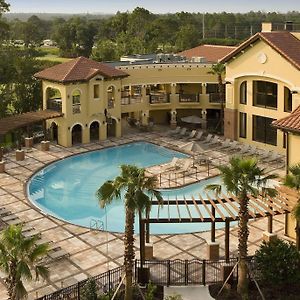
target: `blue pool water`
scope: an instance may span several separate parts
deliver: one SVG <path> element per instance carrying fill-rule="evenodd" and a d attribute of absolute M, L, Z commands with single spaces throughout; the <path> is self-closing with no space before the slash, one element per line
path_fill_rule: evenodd
<path fill-rule="evenodd" d="M 27 187 L 29 199 L 39 208 L 44 212 L 71 223 L 83 226 L 88 227 L 96 223 L 105 230 L 116 232 L 124 232 L 124 208 L 121 200 L 116 200 L 105 209 L 100 209 L 95 193 L 97 190 L 106 180 L 115 178 L 120 172 L 119 166 L 122 164 L 134 164 L 140 167 L 147 167 L 168 162 L 174 157 L 186 157 L 182 153 L 170 150 L 150 143 L 140 142 L 119 146 L 86 153 L 74 156 L 52 163 L 34 175 L 31 179 Z M 151 233 L 159 234 L 176 233 L 182 233 L 204 231 L 210 229 L 210 224 L 204 223 L 191 223 L 169 224 L 151 224 Z M 200 194 L 208 183 L 215 183 L 220 179 L 210 179 L 178 189 L 163 191 L 162 192 L 165 199 L 175 199 L 176 195 L 181 200 L 184 196 L 189 200 L 193 194 L 196 199 L 199 192 Z M 168 215 L 167 207 L 165 205 L 159 212 L 160 216 Z M 152 216 L 158 215 L 156 206 L 151 213 Z M 175 212 L 176 207 L 169 207 L 170 213 Z M 181 217 L 188 213 L 183 209 Z M 135 226 L 136 233 L 139 226 Z M 195 210 L 190 212 L 194 214 Z"/>

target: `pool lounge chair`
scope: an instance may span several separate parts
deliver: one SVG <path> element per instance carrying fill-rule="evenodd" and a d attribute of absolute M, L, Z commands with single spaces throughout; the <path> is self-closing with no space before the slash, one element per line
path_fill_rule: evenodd
<path fill-rule="evenodd" d="M 166 164 L 168 165 L 161 166 L 161 172 L 164 172 L 174 170 L 178 168 L 179 167 L 178 162 L 179 164 L 179 158 L 177 157 L 173 157 L 173 158 L 170 163 Z"/>
<path fill-rule="evenodd" d="M 198 131 L 195 137 L 188 140 L 195 141 L 200 141 L 202 139 L 204 132 L 202 131 Z"/>
<path fill-rule="evenodd" d="M 196 130 L 192 130 L 188 136 L 189 137 L 184 138 L 187 140 L 192 139 L 196 136 L 197 131 Z"/>
<path fill-rule="evenodd" d="M 56 247 L 58 248 L 53 248 L 53 249 L 49 251 L 47 255 L 53 260 L 57 260 L 71 256 L 70 255 L 70 254 L 60 247 Z"/>
<path fill-rule="evenodd" d="M 187 172 L 190 168 L 192 164 L 192 161 L 190 159 L 186 159 L 182 167 L 176 172 L 174 173 L 180 173 Z"/>
<path fill-rule="evenodd" d="M 180 132 L 178 134 L 174 135 L 173 136 L 181 138 L 185 136 L 187 131 L 187 128 L 182 128 Z"/>
<path fill-rule="evenodd" d="M 212 141 L 213 137 L 213 135 L 212 134 L 208 134 L 205 140 L 200 143 L 207 144 Z"/>
<path fill-rule="evenodd" d="M 264 152 L 260 153 L 260 157 L 259 157 L 262 161 L 270 157 L 271 155 L 271 154 L 270 150 L 264 150 L 262 151 Z"/>
<path fill-rule="evenodd" d="M 277 161 L 282 161 L 282 157 L 283 159 L 282 155 L 279 154 L 275 152 L 271 151 L 270 150 L 271 155 L 267 158 L 263 160 L 265 161 L 263 162 L 270 163 Z"/>
<path fill-rule="evenodd" d="M 258 154 L 257 150 L 258 152 L 258 150 L 256 146 L 250 146 L 249 150 L 250 151 L 246 154 L 250 156 L 254 156 Z"/>
<path fill-rule="evenodd" d="M 220 142 L 219 138 L 217 137 L 219 136 L 214 136 L 212 140 L 207 143 L 209 146 L 213 146 L 219 144 Z"/>
<path fill-rule="evenodd" d="M 237 141 L 233 141 L 228 148 L 224 149 L 227 151 L 237 151 L 241 148 L 240 147 Z"/>
<path fill-rule="evenodd" d="M 250 150 L 250 146 L 248 145 L 243 145 L 240 150 L 238 154 L 248 154 L 246 153 Z"/>
<path fill-rule="evenodd" d="M 172 136 L 172 135 L 176 135 L 180 132 L 181 128 L 180 126 L 177 126 L 176 129 L 169 131 L 168 134 Z"/>
<path fill-rule="evenodd" d="M 222 150 L 227 148 L 230 147 L 231 140 L 227 138 L 226 139 L 226 140 L 222 142 L 221 141 L 222 145 L 218 148 L 218 150 Z"/>

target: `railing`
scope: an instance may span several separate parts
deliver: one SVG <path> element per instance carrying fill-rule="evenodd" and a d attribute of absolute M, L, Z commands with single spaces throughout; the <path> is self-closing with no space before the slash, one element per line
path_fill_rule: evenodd
<path fill-rule="evenodd" d="M 150 104 L 156 104 L 165 103 L 169 103 L 170 101 L 170 96 L 169 94 L 165 94 L 161 93 L 163 94 L 150 94 Z"/>
<path fill-rule="evenodd" d="M 225 266 L 230 266 L 234 267 L 238 261 L 237 258 L 231 258 L 228 260 L 219 260 L 215 261 L 194 259 L 195 260 L 180 260 L 144 261 L 143 268 L 148 268 L 150 277 L 149 279 L 153 284 L 165 286 L 202 285 L 218 283 L 222 282 L 224 279 L 222 275 L 222 268 Z M 89 278 L 96 281 L 97 294 L 100 295 L 106 294 L 115 289 L 120 282 L 124 273 L 123 271 L 123 267 L 118 267 L 102 274 Z M 87 279 L 73 285 L 59 290 L 51 294 L 40 297 L 36 300 L 59 300 L 63 299 L 74 300 L 78 300 L 82 299 L 82 293 L 88 281 Z M 136 260 L 133 276 L 134 278 L 134 282 L 137 282 L 138 274 L 138 270 L 141 266 L 141 261 Z M 256 270 L 252 275 L 257 276 L 258 272 L 254 266 L 254 262 L 251 256 L 248 259 L 248 265 L 250 270 Z M 232 274 L 232 279 L 235 280 L 238 276 L 238 268 L 235 268 Z"/>
<path fill-rule="evenodd" d="M 91 279 L 95 280 L 97 289 L 97 293 L 100 295 L 106 294 L 115 289 L 119 284 L 123 274 L 123 267 L 118 267 L 102 274 L 92 277 Z M 38 300 L 59 300 L 63 299 L 74 300 L 81 300 L 83 291 L 88 281 L 87 279 L 82 281 L 68 287 L 61 289 L 51 294 L 38 298 Z"/>
<path fill-rule="evenodd" d="M 126 105 L 140 103 L 142 102 L 142 97 L 140 96 L 122 96 L 121 101 L 121 105 Z"/>
<path fill-rule="evenodd" d="M 212 103 L 225 103 L 225 98 L 224 96 L 221 98 L 219 93 L 210 93 L 209 96 L 209 102 Z"/>
<path fill-rule="evenodd" d="M 115 107 L 115 103 L 114 99 L 109 99 L 108 102 L 108 108 L 111 109 Z"/>
<path fill-rule="evenodd" d="M 78 105 L 73 105 L 72 109 L 73 113 L 73 114 L 77 114 L 81 113 L 81 105 L 80 104 Z"/>
<path fill-rule="evenodd" d="M 199 102 L 199 95 L 197 94 L 179 94 L 179 102 L 182 103 L 192 103 Z"/>
<path fill-rule="evenodd" d="M 62 112 L 62 102 L 61 98 L 56 98 L 58 99 L 51 99 L 47 100 L 47 109 L 53 110 L 55 111 Z"/>

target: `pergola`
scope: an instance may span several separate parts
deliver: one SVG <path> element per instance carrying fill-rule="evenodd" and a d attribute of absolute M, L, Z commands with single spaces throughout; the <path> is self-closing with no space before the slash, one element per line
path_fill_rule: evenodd
<path fill-rule="evenodd" d="M 29 112 L 25 113 L 11 116 L 0 119 L 0 136 L 21 128 L 28 127 L 36 123 L 63 116 L 63 114 L 59 112 L 51 110 L 39 110 L 41 111 Z"/>
<path fill-rule="evenodd" d="M 215 242 L 216 223 L 221 222 L 225 222 L 225 257 L 228 262 L 229 260 L 230 228 L 230 222 L 239 221 L 239 201 L 237 197 L 230 193 L 226 195 L 224 193 L 212 195 L 207 193 L 205 199 L 199 194 L 196 196 L 191 196 L 189 200 L 185 197 L 182 199 L 165 199 L 163 209 L 162 209 L 157 201 L 152 201 L 152 208 L 150 213 L 140 221 L 140 235 L 141 261 L 145 256 L 145 242 L 149 243 L 150 233 L 149 224 L 158 223 L 185 223 L 206 222 L 211 223 L 211 241 Z M 268 232 L 272 233 L 273 216 L 277 215 L 290 213 L 298 200 L 296 192 L 284 186 L 276 187 L 278 192 L 276 196 L 272 197 L 261 195 L 255 197 L 248 195 L 249 203 L 249 219 L 254 219 L 264 217 L 268 217 Z"/>

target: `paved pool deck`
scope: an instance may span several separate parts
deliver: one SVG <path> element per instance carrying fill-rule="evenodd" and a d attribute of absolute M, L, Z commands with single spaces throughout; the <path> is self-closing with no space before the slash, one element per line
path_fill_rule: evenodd
<path fill-rule="evenodd" d="M 67 223 L 42 213 L 29 203 L 25 193 L 25 186 L 27 179 L 40 168 L 51 162 L 76 154 L 138 140 L 147 140 L 164 145 L 164 138 L 155 133 L 132 134 L 120 139 L 115 139 L 94 143 L 66 148 L 52 144 L 48 152 L 41 151 L 38 146 L 26 151 L 25 161 L 16 161 L 14 153 L 5 154 L 6 172 L 0 175 L 0 205 L 17 215 L 26 225 L 34 228 L 41 233 L 43 239 L 51 241 L 69 253 L 69 257 L 50 263 L 50 277 L 48 281 L 26 283 L 26 287 L 29 293 L 29 299 L 34 299 L 87 278 L 96 275 L 123 264 L 123 234 L 102 232 L 92 230 Z M 210 231 L 189 234 L 151 235 L 151 241 L 154 245 L 154 256 L 158 259 L 204 259 L 208 256 L 206 249 L 207 245 L 206 241 L 210 239 Z M 250 222 L 249 255 L 253 254 L 262 241 L 262 233 L 267 229 L 267 219 L 263 218 Z M 237 256 L 238 236 L 238 229 L 234 226 L 231 230 L 230 243 L 230 250 L 231 256 Z M 274 220 L 273 229 L 280 237 L 284 239 L 284 216 L 276 216 Z M 225 231 L 221 229 L 216 231 L 216 238 L 220 245 L 220 256 L 224 257 Z M 0 299 L 7 299 L 6 290 L 4 284 L 4 274 L 0 274 Z M 137 257 L 139 257 L 139 241 L 137 235 L 136 240 Z M 172 146 L 172 142 L 169 138 L 165 143 Z M 176 147 L 177 140 L 173 139 L 173 146 Z"/>

